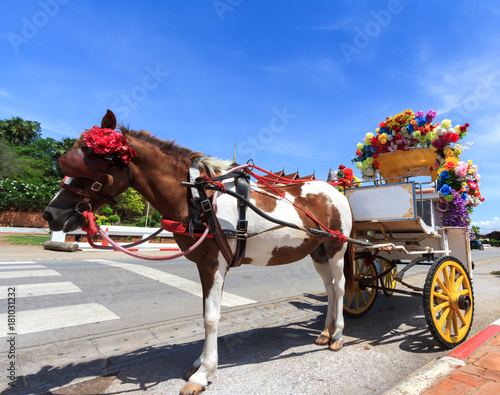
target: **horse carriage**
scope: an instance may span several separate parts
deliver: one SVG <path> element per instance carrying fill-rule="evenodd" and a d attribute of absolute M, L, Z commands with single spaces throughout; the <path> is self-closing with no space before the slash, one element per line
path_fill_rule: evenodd
<path fill-rule="evenodd" d="M 147 257 L 153 260 L 168 259 L 183 255 L 197 264 L 202 289 L 205 336 L 203 352 L 186 374 L 187 381 L 180 394 L 198 394 L 204 390 L 217 368 L 217 332 L 225 277 L 230 268 L 243 264 L 267 266 L 287 264 L 309 256 L 322 279 L 328 296 L 328 306 L 324 329 L 314 343 L 334 351 L 342 349 L 344 321 L 342 311 L 351 316 L 360 316 L 371 308 L 380 289 L 387 295 L 403 291 L 395 288 L 396 281 L 406 285 L 402 278 L 410 267 L 419 264 L 432 265 L 423 289 L 411 286 L 411 294 L 423 294 L 425 315 L 433 336 L 444 346 L 451 347 L 464 341 L 470 330 L 474 308 L 468 235 L 466 227 L 441 226 L 436 192 L 409 177 L 427 171 L 418 158 L 415 166 L 406 158 L 402 161 L 391 155 L 384 183 L 379 180 L 368 186 L 359 186 L 340 192 L 331 183 L 315 180 L 293 180 L 283 177 L 257 175 L 253 164 L 238 166 L 231 161 L 220 161 L 177 145 L 172 141 L 162 141 L 143 131 L 138 132 L 122 128 L 118 133 L 115 115 L 109 109 L 99 127 L 95 126 L 82 134 L 71 151 L 60 158 L 61 169 L 67 177 L 60 185 L 60 190 L 43 213 L 51 230 L 71 231 L 80 227 L 88 232 L 88 241 L 98 232 L 110 245 L 109 249 L 118 249 L 133 256 L 139 255 L 126 250 L 127 246 L 118 245 L 94 223 L 93 212 L 104 204 L 114 205 L 114 199 L 129 187 L 136 189 L 163 215 L 162 226 L 173 233 L 182 253 L 167 257 Z M 249 183 L 249 175 L 257 179 L 257 183 Z M 397 266 L 406 262 L 404 269 Z"/>
<path fill-rule="evenodd" d="M 451 348 L 463 342 L 470 331 L 474 312 L 472 277 L 473 264 L 471 260 L 469 244 L 469 233 L 466 227 L 443 226 L 440 211 L 440 198 L 435 186 L 430 180 L 429 166 L 434 163 L 436 154 L 432 150 L 417 149 L 409 152 L 401 152 L 379 157 L 380 172 L 384 178 L 374 181 L 368 181 L 345 191 L 352 209 L 356 236 L 366 239 L 371 245 L 357 246 L 355 254 L 355 290 L 344 295 L 344 313 L 351 317 L 361 317 L 373 307 L 380 290 L 387 296 L 397 293 L 422 297 L 426 322 L 434 339 L 444 347 Z M 428 265 L 429 269 L 423 287 L 405 282 L 404 277 L 408 270 L 417 265 Z M 397 284 L 405 286 L 405 290 L 396 288 Z"/>

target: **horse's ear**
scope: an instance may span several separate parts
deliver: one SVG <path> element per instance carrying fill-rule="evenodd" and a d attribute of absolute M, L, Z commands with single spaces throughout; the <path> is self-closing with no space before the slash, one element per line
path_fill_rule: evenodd
<path fill-rule="evenodd" d="M 108 109 L 106 114 L 103 118 L 101 124 L 101 128 L 105 128 L 114 130 L 116 127 L 117 122 L 114 113 Z"/>

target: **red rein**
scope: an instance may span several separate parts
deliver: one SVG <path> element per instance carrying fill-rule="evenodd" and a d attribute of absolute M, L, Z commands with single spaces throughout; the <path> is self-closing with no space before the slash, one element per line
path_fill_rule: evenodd
<path fill-rule="evenodd" d="M 119 245 L 106 234 L 95 222 L 95 216 L 93 212 L 84 210 L 83 215 L 85 220 L 85 224 L 82 228 L 83 232 L 87 232 L 87 239 L 89 243 L 93 248 L 104 249 L 115 249 L 137 258 L 152 260 L 169 260 L 184 256 L 192 251 L 200 245 L 208 235 L 209 231 L 208 226 L 195 244 L 188 249 L 176 254 L 165 257 L 153 257 L 140 254 L 127 250 L 127 247 L 131 247 L 146 242 L 160 233 L 164 229 L 160 229 L 147 238 L 135 243 L 124 246 Z M 284 184 L 294 184 L 303 183 L 309 181 L 321 181 L 312 179 L 308 180 L 291 180 L 276 175 L 256 166 L 247 164 L 238 167 L 229 171 L 230 172 L 238 169 L 245 169 L 245 171 L 277 193 L 280 198 L 285 199 L 302 212 L 309 218 L 331 235 L 331 239 L 343 243 L 347 242 L 347 237 L 338 231 L 331 230 L 302 208 L 291 201 L 283 194 L 266 182 L 280 182 Z M 98 246 L 92 241 L 92 237 L 98 234 L 113 247 L 107 247 Z M 225 193 L 225 188 L 223 184 L 212 180 L 206 177 L 210 183 L 217 185 L 221 193 Z M 265 177 L 256 174 L 251 170 L 256 169 L 274 177 L 272 178 Z M 213 195 L 213 205 L 216 204 L 216 194 Z M 340 183 L 328 183 L 334 186 Z"/>

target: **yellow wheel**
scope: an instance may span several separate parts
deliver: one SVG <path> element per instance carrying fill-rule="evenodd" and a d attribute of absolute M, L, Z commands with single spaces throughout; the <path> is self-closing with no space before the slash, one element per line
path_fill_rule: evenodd
<path fill-rule="evenodd" d="M 384 261 L 384 264 L 381 270 L 384 272 L 388 270 L 390 270 L 386 275 L 381 278 L 381 284 L 384 289 L 383 290 L 384 294 L 387 296 L 392 296 L 393 294 L 393 290 L 395 289 L 396 285 L 396 280 L 394 279 L 397 274 L 397 266 L 394 266 L 391 270 L 391 263 L 387 261 Z"/>
<path fill-rule="evenodd" d="M 373 260 L 365 258 L 358 258 L 354 265 L 354 275 L 355 281 L 353 293 L 346 293 L 344 296 L 344 314 L 351 317 L 359 317 L 366 313 L 373 305 L 376 299 L 378 293 L 376 288 L 377 284 L 377 278 L 376 280 L 377 271 Z"/>
<path fill-rule="evenodd" d="M 474 308 L 473 291 L 469 274 L 463 265 L 457 258 L 447 256 L 440 258 L 434 262 L 427 276 L 424 288 L 424 310 L 427 323 L 434 338 L 446 348 L 452 348 L 464 341 L 469 333 L 473 319 Z"/>

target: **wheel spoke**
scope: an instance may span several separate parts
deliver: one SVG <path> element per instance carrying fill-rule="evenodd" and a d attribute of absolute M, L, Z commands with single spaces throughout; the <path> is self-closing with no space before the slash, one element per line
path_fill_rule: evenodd
<path fill-rule="evenodd" d="M 446 266 L 445 266 L 442 271 L 443 276 L 446 287 L 445 288 L 449 291 L 453 289 L 450 282 L 450 275 L 448 271 L 448 267 Z"/>
<path fill-rule="evenodd" d="M 464 278 L 463 274 L 462 276 L 461 274 L 455 283 L 454 290 L 454 292 L 458 292 L 458 291 L 462 285 Z"/>
<path fill-rule="evenodd" d="M 448 338 L 448 340 L 451 336 L 451 335 L 452 317 L 449 317 L 450 314 L 448 314 L 448 316 L 446 320 L 446 335 Z M 451 313 L 450 309 L 449 311 L 448 309 L 449 313 Z"/>
<path fill-rule="evenodd" d="M 450 297 L 441 292 L 437 293 L 435 293 L 434 296 L 436 298 L 443 299 L 441 300 L 449 301 L 450 299 Z"/>
<path fill-rule="evenodd" d="M 439 319 L 438 324 L 438 329 L 441 328 L 443 328 L 443 326 L 450 312 L 450 308 L 446 308 L 445 310 L 444 308 L 441 316 Z"/>
<path fill-rule="evenodd" d="M 447 301 L 442 303 L 438 305 L 436 305 L 434 306 L 434 310 L 436 313 L 440 311 L 441 310 L 442 310 L 450 305 L 449 301 Z"/>
<path fill-rule="evenodd" d="M 352 302 L 355 295 L 355 294 L 356 291 L 351 294 L 349 294 L 348 299 L 346 305 L 349 309 L 350 307 Z"/>
<path fill-rule="evenodd" d="M 459 332 L 459 328 L 456 311 L 454 311 L 451 313 L 452 317 L 453 329 L 455 335 L 458 336 Z"/>
<path fill-rule="evenodd" d="M 449 292 L 445 285 L 443 284 L 442 280 L 438 277 L 436 277 L 436 281 L 443 292 L 444 293 L 448 295 L 449 295 Z"/>
<path fill-rule="evenodd" d="M 467 326 L 467 324 L 464 316 L 460 310 L 457 310 L 457 314 L 456 312 L 458 318 L 461 322 L 463 326 Z"/>

